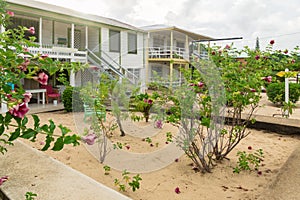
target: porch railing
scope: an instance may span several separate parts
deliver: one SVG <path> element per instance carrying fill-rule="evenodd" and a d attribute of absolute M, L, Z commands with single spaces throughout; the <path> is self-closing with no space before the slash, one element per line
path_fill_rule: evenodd
<path fill-rule="evenodd" d="M 149 47 L 149 58 L 171 58 L 171 53 L 173 58 L 189 60 L 189 55 L 188 50 L 187 52 L 185 48 L 175 47 L 174 46 L 172 51 L 171 51 L 171 47 L 168 46 L 164 47 Z"/>
<path fill-rule="evenodd" d="M 86 63 L 87 61 L 87 51 L 79 51 L 79 50 L 74 48 L 70 48 L 60 45 L 51 45 L 43 44 L 43 45 L 35 47 L 28 47 L 29 52 L 33 54 L 44 54 L 48 55 L 48 57 L 55 59 L 64 59 L 69 60 L 73 62 L 79 62 Z"/>

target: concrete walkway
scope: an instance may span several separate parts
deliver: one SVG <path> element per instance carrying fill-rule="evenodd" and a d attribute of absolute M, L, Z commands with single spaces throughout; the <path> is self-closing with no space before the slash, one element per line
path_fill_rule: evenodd
<path fill-rule="evenodd" d="M 38 195 L 37 199 L 46 200 L 127 200 L 131 199 L 98 182 L 87 176 L 69 167 L 39 151 L 28 146 L 20 141 L 16 141 L 14 146 L 8 147 L 8 152 L 1 156 L 0 169 L 0 174 L 9 176 L 9 181 L 5 182 L 0 188 L 0 199 L 19 200 L 25 199 L 25 192 L 31 192 L 35 193 Z"/>

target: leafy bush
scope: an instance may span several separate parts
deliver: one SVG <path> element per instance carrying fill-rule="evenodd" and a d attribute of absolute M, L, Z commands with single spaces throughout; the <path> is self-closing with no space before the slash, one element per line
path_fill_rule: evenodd
<path fill-rule="evenodd" d="M 77 87 L 67 86 L 63 93 L 62 98 L 63 103 L 64 105 L 64 109 L 68 112 L 73 112 L 71 111 L 78 112 L 83 111 L 83 102 L 80 97 L 80 88 Z"/>
<path fill-rule="evenodd" d="M 281 82 L 282 83 L 271 83 L 267 88 L 267 95 L 269 100 L 273 103 L 283 105 L 283 104 L 285 100 L 285 83 Z M 300 94 L 300 84 L 294 83 L 290 83 L 289 86 L 289 100 L 294 103 L 295 103 L 299 100 Z"/>

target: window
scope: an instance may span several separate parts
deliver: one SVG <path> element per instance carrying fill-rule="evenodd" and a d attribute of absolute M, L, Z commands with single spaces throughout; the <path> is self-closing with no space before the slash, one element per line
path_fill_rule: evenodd
<path fill-rule="evenodd" d="M 24 17 L 12 17 L 10 18 L 12 23 L 6 28 L 8 29 L 12 29 L 20 27 L 18 26 L 28 27 L 26 28 L 34 27 L 36 33 L 32 34 L 28 31 L 25 31 L 25 38 L 28 39 L 30 38 L 28 37 L 33 37 L 33 35 L 36 39 L 35 42 L 39 42 L 39 21 L 36 19 L 28 19 Z"/>
<path fill-rule="evenodd" d="M 128 71 L 135 75 L 137 78 L 140 78 L 140 68 L 128 68 Z"/>
<path fill-rule="evenodd" d="M 109 30 L 109 48 L 110 52 L 120 52 L 120 32 L 118 31 L 113 30 Z"/>
<path fill-rule="evenodd" d="M 153 47 L 163 47 L 164 45 L 164 40 L 162 38 L 154 37 L 153 40 Z"/>
<path fill-rule="evenodd" d="M 131 54 L 137 54 L 137 34 L 129 33 L 128 34 L 128 53 Z"/>

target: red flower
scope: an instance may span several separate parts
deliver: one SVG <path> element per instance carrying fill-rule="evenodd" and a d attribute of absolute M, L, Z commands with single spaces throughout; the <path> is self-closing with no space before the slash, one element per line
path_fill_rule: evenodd
<path fill-rule="evenodd" d="M 91 133 L 81 138 L 83 142 L 89 145 L 93 145 L 95 141 L 97 138 L 97 136 L 93 133 Z"/>
<path fill-rule="evenodd" d="M 14 116 L 19 118 L 23 118 L 25 115 L 29 110 L 29 109 L 26 103 L 24 102 L 21 103 L 16 105 L 9 109 L 9 113 Z"/>
<path fill-rule="evenodd" d="M 252 150 L 252 147 L 250 146 L 248 146 L 248 150 Z"/>
<path fill-rule="evenodd" d="M 284 53 L 287 54 L 288 52 L 287 48 L 286 50 L 285 48 Z"/>
<path fill-rule="evenodd" d="M 217 53 L 214 51 L 212 51 L 211 54 L 214 55 Z"/>
<path fill-rule="evenodd" d="M 178 162 L 180 160 L 177 158 L 176 157 L 175 162 Z"/>
<path fill-rule="evenodd" d="M 295 62 L 294 58 L 291 62 L 291 63 L 295 63 Z"/>
<path fill-rule="evenodd" d="M 257 60 L 259 60 L 260 56 L 258 55 L 256 55 L 255 58 Z"/>
<path fill-rule="evenodd" d="M 28 103 L 29 103 L 32 96 L 32 94 L 28 92 L 25 92 L 27 93 L 23 94 L 24 97 L 23 102 Z"/>
<path fill-rule="evenodd" d="M 12 17 L 14 17 L 14 12 L 10 11 L 7 11 L 7 14 Z"/>
<path fill-rule="evenodd" d="M 48 58 L 50 56 L 47 54 L 42 54 L 40 57 L 43 59 Z"/>
<path fill-rule="evenodd" d="M 4 176 L 0 178 L 0 186 L 6 181 L 8 180 L 8 176 Z"/>
<path fill-rule="evenodd" d="M 131 146 L 127 145 L 125 146 L 128 151 L 130 148 L 130 147 Z"/>
<path fill-rule="evenodd" d="M 269 83 L 272 82 L 272 76 L 268 76 L 263 79 Z"/>
<path fill-rule="evenodd" d="M 176 187 L 175 190 L 176 195 L 177 194 L 181 193 L 180 189 L 178 188 L 180 187 Z"/>
<path fill-rule="evenodd" d="M 258 171 L 257 173 L 258 175 L 262 175 L 262 171 Z"/>
<path fill-rule="evenodd" d="M 46 73 L 42 72 L 40 72 L 37 77 L 32 77 L 33 79 L 37 81 L 41 84 L 43 85 L 47 85 L 48 77 L 48 75 Z"/>
<path fill-rule="evenodd" d="M 225 49 L 230 49 L 230 45 L 227 44 L 225 47 Z"/>
<path fill-rule="evenodd" d="M 274 40 L 270 40 L 270 44 L 272 45 L 276 42 Z"/>
<path fill-rule="evenodd" d="M 204 83 L 202 82 L 198 82 L 197 85 L 199 88 L 203 87 L 204 85 Z"/>
<path fill-rule="evenodd" d="M 249 90 L 252 92 L 256 92 L 256 90 L 252 88 Z"/>
<path fill-rule="evenodd" d="M 27 30 L 33 35 L 35 34 L 35 28 L 33 27 L 31 27 Z"/>

